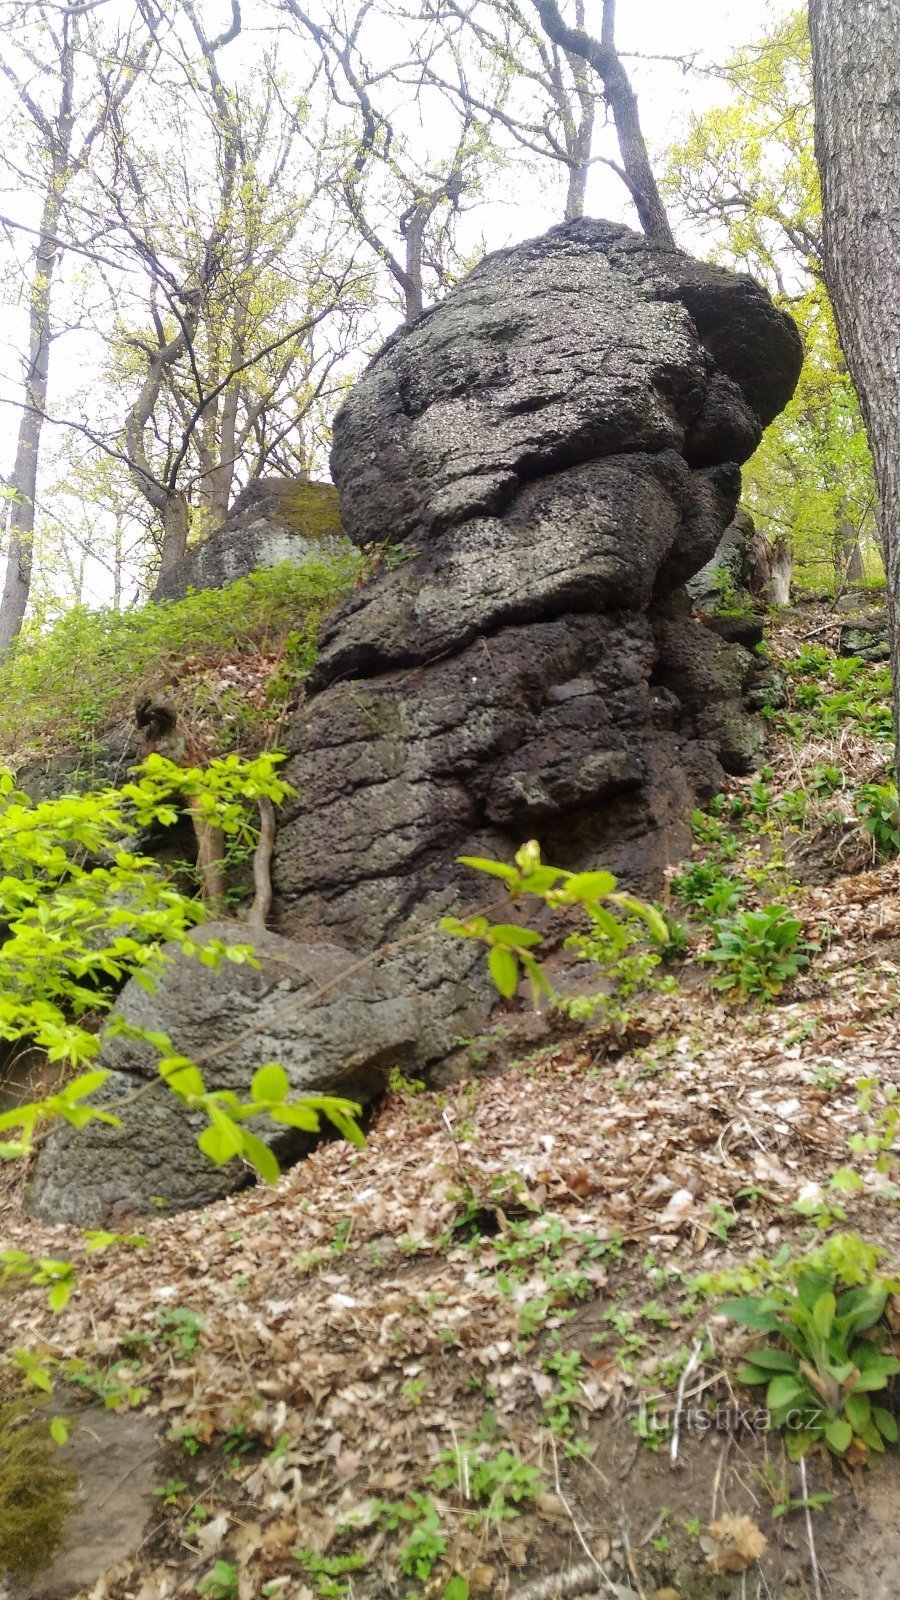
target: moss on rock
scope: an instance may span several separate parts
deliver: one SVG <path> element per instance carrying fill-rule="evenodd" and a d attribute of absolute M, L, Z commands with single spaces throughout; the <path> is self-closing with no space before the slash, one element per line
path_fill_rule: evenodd
<path fill-rule="evenodd" d="M 71 1493 L 77 1482 L 75 1475 L 60 1468 L 58 1448 L 50 1437 L 46 1420 L 21 1401 L 0 1405 L 0 1572 L 6 1572 L 17 1578 L 29 1575 L 49 1563 L 62 1540 L 67 1518 L 71 1509 Z"/>

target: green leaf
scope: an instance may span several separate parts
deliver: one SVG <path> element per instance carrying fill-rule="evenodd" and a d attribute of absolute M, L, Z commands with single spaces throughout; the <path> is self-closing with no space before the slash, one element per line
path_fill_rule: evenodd
<path fill-rule="evenodd" d="M 618 907 L 643 921 L 647 926 L 651 934 L 658 942 L 667 943 L 669 939 L 669 929 L 663 916 L 655 907 L 630 895 L 619 893 L 609 895 L 610 900 Z"/>
<path fill-rule="evenodd" d="M 204 1080 L 198 1067 L 191 1062 L 189 1058 L 181 1056 L 165 1057 L 157 1063 L 157 1070 L 169 1089 L 180 1099 L 184 1101 L 189 1099 L 202 1097 L 206 1091 Z"/>
<path fill-rule="evenodd" d="M 489 971 L 496 988 L 503 997 L 509 999 L 515 995 L 519 980 L 519 965 L 515 956 L 509 951 L 499 946 L 493 946 L 490 950 L 488 958 Z"/>
<path fill-rule="evenodd" d="M 804 1382 L 788 1374 L 781 1374 L 771 1380 L 767 1393 L 767 1404 L 770 1410 L 774 1411 L 793 1406 L 801 1399 L 808 1399 L 810 1391 Z"/>
<path fill-rule="evenodd" d="M 491 939 L 495 942 L 502 945 L 509 945 L 515 948 L 526 948 L 533 947 L 542 942 L 542 936 L 534 930 L 511 924 L 491 924 L 488 930 Z"/>
<path fill-rule="evenodd" d="M 62 1416 L 56 1416 L 51 1420 L 50 1427 L 50 1433 L 53 1440 L 60 1447 L 64 1446 L 68 1441 L 70 1429 L 69 1424 L 66 1418 Z"/>
<path fill-rule="evenodd" d="M 201 1131 L 197 1138 L 198 1148 L 218 1165 L 222 1165 L 235 1156 L 240 1154 L 243 1146 L 243 1136 L 241 1131 L 230 1119 L 219 1113 L 216 1117 L 213 1125 Z"/>
<path fill-rule="evenodd" d="M 521 875 L 517 869 L 506 864 L 485 858 L 461 856 L 456 859 L 458 863 L 472 868 L 483 873 L 503 879 L 509 883 L 518 882 Z"/>
<path fill-rule="evenodd" d="M 565 883 L 566 894 L 576 900 L 582 901 L 603 899 L 615 890 L 617 881 L 616 877 L 608 871 L 587 871 L 573 874 Z"/>
<path fill-rule="evenodd" d="M 252 1098 L 257 1101 L 284 1102 L 290 1093 L 290 1082 L 284 1068 L 275 1063 L 270 1063 L 258 1069 L 251 1082 L 250 1091 Z"/>
<path fill-rule="evenodd" d="M 855 1168 L 845 1166 L 835 1171 L 829 1181 L 829 1187 L 837 1191 L 852 1192 L 857 1192 L 864 1187 L 863 1180 Z"/>
<path fill-rule="evenodd" d="M 270 1147 L 247 1129 L 243 1129 L 244 1154 L 261 1178 L 267 1183 L 273 1186 L 277 1184 L 282 1173 L 278 1161 Z"/>
<path fill-rule="evenodd" d="M 872 1407 L 871 1417 L 882 1436 L 890 1442 L 895 1444 L 898 1440 L 898 1422 L 892 1413 L 881 1407 Z"/>
<path fill-rule="evenodd" d="M 842 1455 L 848 1449 L 853 1437 L 853 1431 L 849 1422 L 841 1418 L 837 1418 L 827 1423 L 824 1429 L 824 1436 L 830 1448 L 837 1454 Z"/>
<path fill-rule="evenodd" d="M 872 1412 L 871 1403 L 864 1394 L 849 1393 L 845 1398 L 844 1405 L 844 1411 L 848 1420 L 857 1432 L 867 1424 L 870 1419 Z"/>
<path fill-rule="evenodd" d="M 723 1301 L 716 1308 L 717 1314 L 724 1315 L 746 1327 L 757 1331 L 770 1332 L 778 1332 L 779 1322 L 769 1301 L 751 1297 L 745 1297 L 736 1299 Z"/>
<path fill-rule="evenodd" d="M 828 1338 L 833 1327 L 836 1308 L 836 1300 L 834 1294 L 829 1290 L 819 1296 L 813 1308 L 813 1324 L 823 1340 Z"/>
<path fill-rule="evenodd" d="M 65 1307 L 71 1295 L 73 1284 L 72 1278 L 68 1278 L 54 1284 L 49 1288 L 47 1297 L 50 1308 L 54 1313 L 59 1314 Z"/>
<path fill-rule="evenodd" d="M 443 1600 L 469 1600 L 470 1590 L 468 1582 L 465 1578 L 457 1575 L 450 1579 L 444 1589 Z"/>
<path fill-rule="evenodd" d="M 737 1368 L 736 1376 L 738 1381 L 749 1386 L 759 1385 L 770 1382 L 771 1373 L 745 1362 Z"/>
<path fill-rule="evenodd" d="M 61 1097 L 69 1102 L 83 1098 L 93 1092 L 103 1084 L 110 1077 L 110 1071 L 105 1069 L 99 1069 L 80 1076 L 70 1082 L 61 1093 Z"/>
<path fill-rule="evenodd" d="M 774 1371 L 797 1373 L 798 1369 L 798 1360 L 797 1355 L 774 1348 L 764 1348 L 748 1352 L 745 1359 L 757 1367 L 764 1368 Z"/>

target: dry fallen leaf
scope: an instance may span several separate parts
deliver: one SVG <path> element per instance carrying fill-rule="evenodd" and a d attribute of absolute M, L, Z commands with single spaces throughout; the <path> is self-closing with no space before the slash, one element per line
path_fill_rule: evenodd
<path fill-rule="evenodd" d="M 751 1518 L 744 1515 L 736 1516 L 727 1515 L 710 1524 L 706 1535 L 701 1536 L 700 1542 L 712 1570 L 718 1574 L 738 1573 L 746 1570 L 763 1555 L 767 1547 L 767 1539 Z"/>

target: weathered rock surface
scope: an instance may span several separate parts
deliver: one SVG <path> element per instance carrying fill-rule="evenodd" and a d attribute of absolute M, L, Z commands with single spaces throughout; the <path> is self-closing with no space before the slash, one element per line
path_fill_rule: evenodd
<path fill-rule="evenodd" d="M 297 1094 L 333 1093 L 367 1105 L 381 1093 L 390 1068 L 410 1055 L 419 1033 L 419 1002 L 390 974 L 372 968 L 334 983 L 351 963 L 346 950 L 322 944 L 301 945 L 273 934 L 253 932 L 233 922 L 207 924 L 197 939 L 220 938 L 231 944 L 254 943 L 259 967 L 225 961 L 216 971 L 174 951 L 153 995 L 131 980 L 117 1003 L 116 1012 L 134 1026 L 168 1032 L 176 1052 L 202 1061 L 207 1088 L 231 1088 L 245 1093 L 256 1068 L 267 1061 L 279 1061 Z M 157 1079 L 158 1050 L 120 1037 L 107 1044 L 102 1063 L 113 1070 L 96 1101 L 105 1105 L 134 1095 L 143 1085 L 156 1084 L 120 1111 L 122 1126 L 115 1129 L 96 1120 L 79 1130 L 57 1123 L 45 1142 L 28 1195 L 28 1207 L 46 1219 L 84 1224 L 153 1210 L 158 1196 L 172 1210 L 209 1203 L 249 1181 L 252 1174 L 236 1161 L 216 1169 L 198 1149 L 194 1138 L 206 1120 L 186 1110 Z M 285 1158 L 295 1155 L 311 1141 L 263 1118 L 257 1131 Z M 327 993 L 305 1005 L 304 999 L 328 984 Z"/>
<path fill-rule="evenodd" d="M 350 547 L 342 532 L 338 493 L 330 484 L 290 479 L 263 479 L 248 486 L 236 499 L 224 525 L 188 551 L 181 561 L 156 584 L 155 600 L 179 600 L 191 589 L 198 591 L 223 587 L 261 568 L 338 555 Z"/>
<path fill-rule="evenodd" d="M 584 220 L 489 258 L 437 307 L 386 343 L 335 420 L 332 466 L 346 530 L 356 542 L 388 539 L 408 557 L 353 595 L 327 625 L 315 681 L 322 691 L 289 731 L 289 776 L 300 792 L 281 827 L 275 869 L 283 929 L 304 938 L 322 929 L 359 949 L 431 917 L 436 907 L 471 905 L 480 891 L 453 859 L 458 853 L 509 854 L 531 835 L 563 866 L 603 862 L 641 888 L 658 885 L 663 865 L 685 852 L 689 809 L 721 784 L 724 769 L 746 771 L 755 761 L 760 736 L 741 703 L 753 660 L 693 621 L 679 587 L 711 559 L 736 512 L 739 466 L 794 388 L 802 356 L 796 329 L 755 283 L 658 247 L 623 227 Z"/>
<path fill-rule="evenodd" d="M 890 643 L 887 611 L 884 605 L 872 605 L 865 596 L 851 594 L 845 597 L 845 604 L 842 608 L 847 614 L 839 633 L 839 653 L 846 656 L 855 656 L 872 663 L 886 662 L 890 660 Z"/>
<path fill-rule="evenodd" d="M 459 854 L 509 858 L 525 838 L 538 838 L 548 860 L 571 869 L 604 864 L 635 888 L 652 892 L 689 847 L 689 811 L 721 786 L 724 771 L 749 771 L 761 740 L 743 700 L 755 659 L 693 618 L 684 583 L 711 559 L 737 508 L 740 465 L 791 393 L 802 361 L 798 333 L 759 286 L 607 223 L 580 221 L 487 259 L 437 307 L 387 341 L 335 420 L 332 468 L 349 537 L 391 545 L 393 558 L 327 625 L 312 698 L 286 733 L 287 776 L 299 792 L 281 817 L 273 874 L 282 941 L 262 941 L 263 975 L 227 968 L 213 980 L 177 962 L 152 1001 L 128 987 L 122 1009 L 166 1030 L 187 1054 L 224 1042 L 280 1003 L 276 981 L 294 985 L 392 941 L 376 970 L 216 1060 L 224 1082 L 243 1085 L 262 1061 L 281 1059 L 297 1088 L 331 1088 L 369 1099 L 392 1060 L 432 1063 L 489 1019 L 493 997 L 478 947 L 434 931 L 439 914 L 505 908 L 497 886 L 457 865 Z M 154 1091 L 120 1133 L 60 1134 L 44 1148 L 32 1201 L 43 1215 L 91 1220 L 160 1193 L 173 1205 L 201 1204 L 244 1176 L 203 1167 L 182 1112 Z M 120 1043 L 110 1055 L 119 1088 L 154 1070 L 147 1057 Z"/>
<path fill-rule="evenodd" d="M 704 612 L 707 625 L 722 638 L 751 648 L 761 641 L 764 631 L 764 603 L 772 599 L 773 550 L 765 536 L 758 532 L 751 516 L 740 507 L 723 535 L 711 560 L 687 582 L 686 588 L 694 604 Z"/>

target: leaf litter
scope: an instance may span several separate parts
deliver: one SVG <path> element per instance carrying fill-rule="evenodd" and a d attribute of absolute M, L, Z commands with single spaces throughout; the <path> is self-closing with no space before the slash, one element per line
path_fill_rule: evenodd
<path fill-rule="evenodd" d="M 766 1008 L 732 1007 L 712 992 L 690 949 L 677 994 L 650 997 L 641 1014 L 641 1047 L 622 1050 L 602 1027 L 555 1039 L 491 1076 L 464 1078 L 440 1092 L 393 1092 L 381 1106 L 363 1152 L 333 1141 L 284 1175 L 276 1189 L 250 1188 L 202 1212 L 139 1220 L 148 1248 L 88 1254 L 78 1231 L 25 1217 L 20 1172 L 3 1172 L 3 1244 L 77 1262 L 78 1290 L 58 1317 L 35 1289 L 6 1294 L 7 1346 L 104 1371 L 123 1359 L 159 1428 L 159 1478 L 186 1484 L 154 1517 L 131 1564 L 105 1575 L 78 1600 L 167 1600 L 203 1592 L 203 1581 L 235 1574 L 222 1600 L 310 1600 L 316 1596 L 443 1596 L 454 1573 L 465 1576 L 472 1596 L 582 1593 L 692 1597 L 813 1593 L 807 1535 L 799 1514 L 773 1517 L 772 1482 L 800 1497 L 778 1438 L 747 1423 L 754 1404 L 732 1379 L 747 1339 L 689 1287 L 695 1275 L 810 1246 L 828 1203 L 900 1265 L 900 1223 L 894 1191 L 871 1154 L 848 1155 L 850 1139 L 873 1125 L 858 1103 L 857 1079 L 900 1086 L 895 1013 L 900 962 L 900 866 L 842 854 L 833 877 L 792 887 L 789 904 L 820 949 L 810 968 Z M 878 1505 L 900 1489 L 896 1457 L 853 1472 L 815 1454 L 808 1459 L 810 1487 L 824 1497 L 815 1519 L 816 1558 L 834 1600 L 886 1600 L 900 1592 L 900 1532 Z M 825 756 L 820 740 L 810 756 L 776 733 L 770 753 L 775 798 Z M 856 735 L 843 748 L 867 782 L 886 758 L 886 747 Z M 537 1470 L 540 1491 L 511 1498 L 516 1465 Z M 852 1160 L 862 1185 L 835 1197 L 828 1181 Z M 179 1344 L 177 1312 L 197 1333 Z"/>

